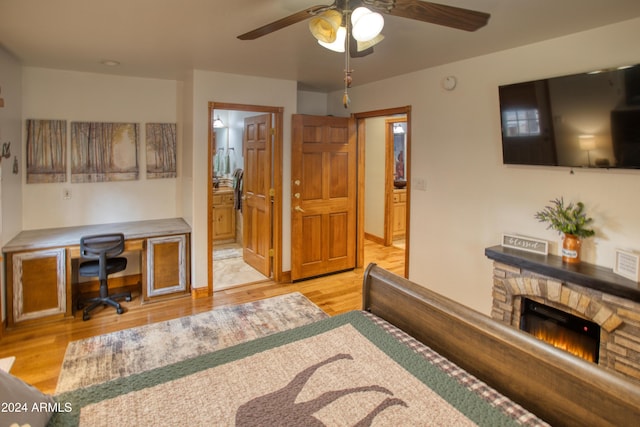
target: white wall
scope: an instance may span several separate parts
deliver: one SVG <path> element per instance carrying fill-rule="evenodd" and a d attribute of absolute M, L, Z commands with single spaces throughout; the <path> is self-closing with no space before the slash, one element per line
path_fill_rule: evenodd
<path fill-rule="evenodd" d="M 125 77 L 28 67 L 24 67 L 22 76 L 23 82 L 23 119 L 52 119 L 67 120 L 67 153 L 70 153 L 70 122 L 75 121 L 124 122 L 140 123 L 141 132 L 139 146 L 139 179 L 135 181 L 93 183 L 70 183 L 70 158 L 67 154 L 68 177 L 66 183 L 26 184 L 26 174 L 22 172 L 23 214 L 23 229 L 35 229 L 150 219 L 170 218 L 178 216 L 176 179 L 147 179 L 144 128 L 146 122 L 177 122 L 177 109 L 178 85 L 176 81 Z M 63 199 L 63 189 L 71 190 L 71 199 Z M 26 168 L 23 160 L 20 168 Z"/>
<path fill-rule="evenodd" d="M 21 66 L 17 60 L 0 46 L 0 96 L 4 101 L 4 107 L 0 109 L 0 147 L 5 143 L 10 143 L 11 157 L 2 159 L 0 164 L 1 170 L 1 192 L 2 202 L 0 206 L 0 231 L 1 241 L 3 245 L 13 238 L 22 228 L 22 207 L 21 178 L 23 174 L 21 148 L 22 123 L 21 119 L 22 107 L 22 85 Z M 18 161 L 18 173 L 14 175 L 13 166 L 16 157 Z"/>
<path fill-rule="evenodd" d="M 327 115 L 327 100 L 328 96 L 326 93 L 322 93 L 307 91 L 297 91 L 297 114 L 322 115 L 320 116 Z"/>
<path fill-rule="evenodd" d="M 4 245 L 10 240 L 21 230 L 22 222 L 21 176 L 22 172 L 20 166 L 17 174 L 13 174 L 13 167 L 14 159 L 21 160 L 21 108 L 22 103 L 21 72 L 21 66 L 15 58 L 0 46 L 0 96 L 4 101 L 4 107 L 0 108 L 0 147 L 6 143 L 10 143 L 11 157 L 2 159 L 0 165 L 0 194 L 1 198 L 0 209 L 0 244 Z M 0 280 L 3 284 L 0 288 L 0 301 L 4 302 L 6 297 L 4 267 L 0 273 Z M 5 320 L 5 303 L 0 304 L 0 319 Z"/>
<path fill-rule="evenodd" d="M 331 93 L 328 99 L 328 113 L 338 115 L 411 105 L 412 146 L 411 171 L 413 180 L 425 179 L 427 191 L 411 190 L 410 278 L 471 307 L 488 314 L 491 306 L 492 264 L 484 255 L 485 247 L 499 244 L 501 232 L 515 232 L 552 241 L 551 253 L 558 254 L 559 236 L 534 219 L 533 214 L 553 198 L 563 195 L 566 201 L 584 201 L 588 214 L 593 216 L 596 236 L 585 241 L 582 254 L 584 261 L 611 268 L 614 248 L 630 248 L 640 251 L 640 200 L 637 196 L 640 182 L 640 171 L 575 170 L 573 175 L 568 168 L 506 166 L 502 164 L 498 91 L 498 85 L 640 62 L 637 42 L 640 38 L 640 18 L 614 25 L 421 71 L 367 85 L 351 88 L 351 109 L 345 113 L 341 103 L 342 92 Z M 441 88 L 442 78 L 455 74 L 459 84 L 453 92 Z"/>
<path fill-rule="evenodd" d="M 192 227 L 192 258 L 193 268 L 192 283 L 193 287 L 206 287 L 208 282 L 207 224 L 208 144 L 208 102 L 217 102 L 276 107 L 284 107 L 283 154 L 283 271 L 290 270 L 290 243 L 291 239 L 290 216 L 291 115 L 296 112 L 297 90 L 295 81 L 272 79 L 195 70 L 193 76 L 193 96 L 192 101 L 193 121 L 189 124 L 192 134 L 191 140 L 185 139 L 185 147 L 191 151 L 191 159 L 193 170 L 191 190 L 193 197 L 190 210 L 193 214 Z"/>
<path fill-rule="evenodd" d="M 384 235 L 385 191 L 385 159 L 386 155 L 385 140 L 386 131 L 385 126 L 385 117 L 366 118 L 365 125 L 365 165 L 364 232 L 383 239 Z"/>

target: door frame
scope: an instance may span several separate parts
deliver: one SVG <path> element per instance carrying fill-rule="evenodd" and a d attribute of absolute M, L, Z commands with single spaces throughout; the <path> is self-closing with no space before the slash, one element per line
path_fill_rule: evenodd
<path fill-rule="evenodd" d="M 393 245 L 393 240 L 394 190 L 393 178 L 395 170 L 394 139 L 393 127 L 395 123 L 406 123 L 406 117 L 393 117 L 385 120 L 385 171 L 384 224 L 384 234 L 383 239 L 385 245 Z M 405 171 L 405 181 L 407 177 Z M 406 231 L 405 236 L 406 239 Z"/>
<path fill-rule="evenodd" d="M 272 199 L 272 244 L 273 248 L 272 267 L 272 279 L 277 282 L 282 281 L 282 201 L 283 142 L 283 117 L 284 107 L 276 107 L 209 101 L 208 106 L 208 155 L 207 216 L 208 290 L 208 294 L 213 296 L 213 231 L 212 227 L 213 219 L 213 156 L 215 149 L 215 134 L 213 130 L 214 110 L 226 110 L 262 113 L 269 113 L 273 115 L 273 127 L 274 131 L 272 153 L 272 170 L 274 195 Z"/>
<path fill-rule="evenodd" d="M 405 241 L 406 243 L 404 252 L 405 266 L 404 277 L 408 279 L 409 273 L 410 227 L 411 184 L 411 106 L 398 107 L 351 114 L 356 119 L 358 160 L 357 175 L 358 184 L 357 195 L 357 232 L 356 267 L 364 267 L 364 242 L 365 238 L 364 225 L 364 212 L 365 154 L 365 119 L 403 114 L 406 116 L 407 129 L 406 132 L 406 151 L 405 159 L 410 159 L 406 164 L 407 197 L 406 206 L 406 232 Z"/>

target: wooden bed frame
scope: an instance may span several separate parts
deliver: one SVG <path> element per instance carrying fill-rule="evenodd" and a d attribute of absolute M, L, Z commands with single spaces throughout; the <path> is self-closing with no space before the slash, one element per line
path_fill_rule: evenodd
<path fill-rule="evenodd" d="M 636 425 L 640 420 L 640 386 L 622 377 L 540 341 L 530 335 L 503 324 L 375 265 L 370 263 L 364 274 L 363 293 L 363 308 L 395 325 L 544 420 L 555 426 L 613 426 Z"/>

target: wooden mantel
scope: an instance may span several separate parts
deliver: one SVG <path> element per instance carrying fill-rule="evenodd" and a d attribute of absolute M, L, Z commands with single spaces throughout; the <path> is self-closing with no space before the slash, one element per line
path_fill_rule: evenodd
<path fill-rule="evenodd" d="M 563 263 L 561 256 L 551 255 L 542 255 L 499 246 L 494 246 L 485 249 L 485 254 L 488 258 L 501 263 L 521 268 L 532 272 L 564 281 L 573 283 L 609 294 L 628 299 L 640 303 L 640 284 L 615 274 L 611 269 L 584 262 L 574 265 Z"/>

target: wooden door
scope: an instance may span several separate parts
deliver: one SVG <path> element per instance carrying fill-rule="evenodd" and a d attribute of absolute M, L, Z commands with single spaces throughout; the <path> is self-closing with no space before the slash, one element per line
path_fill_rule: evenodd
<path fill-rule="evenodd" d="M 271 199 L 270 194 L 272 170 L 272 130 L 270 113 L 244 119 L 243 153 L 245 169 L 243 175 L 243 199 L 242 203 L 243 223 L 243 257 L 245 262 L 267 277 L 271 275 L 270 251 L 271 247 Z"/>
<path fill-rule="evenodd" d="M 319 116 L 293 115 L 292 150 L 292 280 L 296 280 L 339 271 L 355 268 L 356 240 L 356 143 L 355 120 L 346 118 Z"/>

